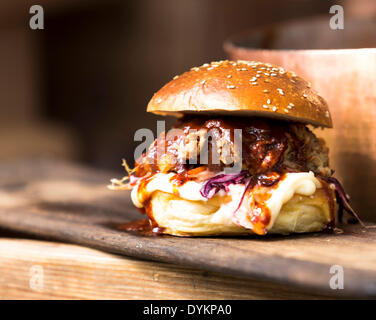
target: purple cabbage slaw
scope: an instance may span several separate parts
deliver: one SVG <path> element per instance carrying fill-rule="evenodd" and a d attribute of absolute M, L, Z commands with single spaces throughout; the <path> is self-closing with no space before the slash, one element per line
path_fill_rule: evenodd
<path fill-rule="evenodd" d="M 349 203 L 350 197 L 345 191 L 343 187 L 339 181 L 336 178 L 332 177 L 327 177 L 322 179 L 329 183 L 334 185 L 335 187 L 337 202 L 339 206 L 339 210 L 338 217 L 340 222 L 341 222 L 343 213 L 343 210 L 347 211 L 350 214 L 364 227 L 366 227 L 357 214 L 352 208 Z"/>
<path fill-rule="evenodd" d="M 243 170 L 239 173 L 220 174 L 214 177 L 207 180 L 200 191 L 202 196 L 208 199 L 212 198 L 213 196 L 221 190 L 227 191 L 228 185 L 233 184 L 237 184 L 244 183 L 249 177 L 249 173 L 247 170 Z"/>

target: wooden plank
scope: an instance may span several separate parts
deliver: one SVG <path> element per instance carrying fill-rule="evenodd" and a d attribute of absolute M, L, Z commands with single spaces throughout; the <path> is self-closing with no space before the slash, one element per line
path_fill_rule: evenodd
<path fill-rule="evenodd" d="M 138 234 L 118 231 L 117 226 L 125 221 L 140 216 L 131 204 L 126 192 L 110 192 L 105 189 L 105 184 L 112 175 L 62 163 L 37 162 L 20 165 L 16 163 L 0 166 L 0 226 L 13 230 L 67 242 L 75 243 L 117 254 L 187 266 L 204 270 L 269 281 L 338 296 L 349 296 L 376 297 L 376 228 L 362 229 L 358 226 L 346 226 L 342 234 L 330 234 L 320 233 L 285 237 L 281 236 L 234 238 L 180 238 L 168 236 L 143 236 Z M 331 290 L 329 286 L 330 268 L 334 265 L 341 265 L 345 273 L 345 290 Z"/>
<path fill-rule="evenodd" d="M 31 240 L 0 239 L 0 298 L 5 299 L 174 299 L 306 299 L 328 298 L 325 296 L 308 294 L 301 291 L 263 281 L 243 279 L 171 264 L 137 260 L 74 245 Z"/>

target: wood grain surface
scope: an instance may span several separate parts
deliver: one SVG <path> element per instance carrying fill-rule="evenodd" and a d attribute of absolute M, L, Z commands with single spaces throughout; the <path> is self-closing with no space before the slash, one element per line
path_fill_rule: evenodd
<path fill-rule="evenodd" d="M 35 236 L 79 244 L 109 252 L 138 258 L 151 260 L 254 279 L 300 288 L 306 291 L 341 296 L 364 297 L 376 297 L 376 228 L 371 224 L 366 230 L 356 226 L 345 226 L 342 233 L 325 234 L 321 233 L 291 236 L 279 236 L 236 238 L 181 238 L 169 236 L 144 236 L 134 233 L 118 231 L 117 225 L 140 216 L 130 203 L 129 194 L 125 192 L 112 192 L 105 189 L 106 182 L 114 175 L 65 163 L 39 160 L 29 160 L 0 164 L 0 227 L 7 229 L 30 234 Z M 329 286 L 330 275 L 329 270 L 332 265 L 339 265 L 344 268 L 344 290 L 332 290 Z"/>
<path fill-rule="evenodd" d="M 0 239 L 0 299 L 160 299 L 307 299 L 330 298 L 332 297 L 307 293 L 303 291 L 256 279 L 245 279 L 187 267 L 159 262 L 144 261 L 107 253 L 76 245 L 34 240 L 8 239 Z"/>

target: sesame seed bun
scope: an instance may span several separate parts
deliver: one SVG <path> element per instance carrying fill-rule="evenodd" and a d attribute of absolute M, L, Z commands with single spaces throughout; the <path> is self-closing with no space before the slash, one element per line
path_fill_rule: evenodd
<path fill-rule="evenodd" d="M 250 116 L 261 116 L 295 121 L 325 127 L 332 127 L 332 121 L 326 101 L 313 90 L 308 82 L 291 72 L 286 71 L 282 68 L 266 63 L 246 61 L 221 61 L 202 65 L 175 77 L 156 93 L 148 104 L 147 111 L 156 114 L 178 116 L 197 113 Z"/>

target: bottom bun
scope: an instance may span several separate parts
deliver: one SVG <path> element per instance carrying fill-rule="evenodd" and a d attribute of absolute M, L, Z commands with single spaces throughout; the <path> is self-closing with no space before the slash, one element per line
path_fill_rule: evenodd
<path fill-rule="evenodd" d="M 217 196 L 207 201 L 192 201 L 183 199 L 175 195 L 159 191 L 155 191 L 150 200 L 148 213 L 153 215 L 153 219 L 164 232 L 162 233 L 179 236 L 199 236 L 222 235 L 239 235 L 254 234 L 252 230 L 236 225 L 232 220 L 233 210 L 223 210 L 223 207 L 231 201 L 231 197 L 221 197 Z M 295 194 L 288 202 L 283 205 L 271 229 L 267 233 L 281 234 L 315 232 L 325 229 L 332 220 L 331 212 L 327 194 L 323 189 L 317 189 L 314 195 L 309 197 Z"/>

